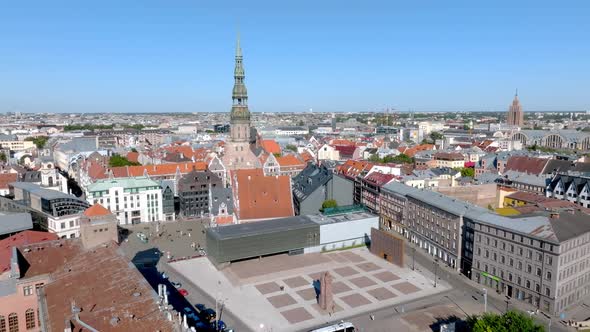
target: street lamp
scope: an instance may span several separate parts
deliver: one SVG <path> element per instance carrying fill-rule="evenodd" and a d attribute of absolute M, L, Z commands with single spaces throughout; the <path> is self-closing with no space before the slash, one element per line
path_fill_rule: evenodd
<path fill-rule="evenodd" d="M 434 284 L 434 288 L 438 287 L 437 286 L 437 275 L 438 261 L 436 258 L 434 262 L 433 262 L 435 269 Z"/>
<path fill-rule="evenodd" d="M 416 250 L 414 246 L 412 246 L 413 253 L 412 258 L 413 258 L 412 263 L 412 269 L 414 272 L 415 268 L 415 252 Z"/>
<path fill-rule="evenodd" d="M 487 289 L 485 288 L 483 288 L 484 294 L 484 313 L 488 312 L 487 311 Z"/>

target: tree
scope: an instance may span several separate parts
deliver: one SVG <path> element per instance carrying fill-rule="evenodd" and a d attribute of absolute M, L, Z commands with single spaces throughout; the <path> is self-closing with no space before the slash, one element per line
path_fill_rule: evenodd
<path fill-rule="evenodd" d="M 472 177 L 472 179 L 475 175 L 475 171 L 474 168 L 470 167 L 462 167 L 464 168 L 460 168 L 461 176 L 464 177 Z"/>
<path fill-rule="evenodd" d="M 443 134 L 442 134 L 438 132 L 434 131 L 430 133 L 430 137 L 433 142 L 434 142 L 438 139 L 442 139 L 444 138 Z"/>
<path fill-rule="evenodd" d="M 126 158 L 122 156 L 118 155 L 113 155 L 109 160 L 109 166 L 112 167 L 131 166 L 136 166 L 141 165 L 140 163 L 136 162 L 132 162 L 130 161 Z"/>
<path fill-rule="evenodd" d="M 3 162 L 7 162 L 7 157 L 5 153 L 4 152 L 0 152 L 0 161 Z"/>
<path fill-rule="evenodd" d="M 290 150 L 294 152 L 297 152 L 297 147 L 295 145 L 289 144 L 287 145 L 286 145 L 285 149 L 288 150 Z"/>
<path fill-rule="evenodd" d="M 338 206 L 337 201 L 333 199 L 328 199 L 330 200 L 325 200 L 322 204 L 322 209 L 320 210 L 324 211 L 326 209 L 330 208 L 334 208 Z"/>
<path fill-rule="evenodd" d="M 48 140 L 48 137 L 44 136 L 40 136 L 36 137 L 29 137 L 25 138 L 25 141 L 31 141 L 36 145 L 37 149 L 41 149 L 44 147 Z"/>
<path fill-rule="evenodd" d="M 513 311 L 509 311 L 501 315 L 490 313 L 486 313 L 481 316 L 472 316 L 467 319 L 468 330 L 476 332 L 544 332 L 544 327 L 534 322 L 534 320 L 530 317 L 521 312 Z"/>
<path fill-rule="evenodd" d="M 139 151 L 135 148 L 131 148 L 131 152 L 137 153 Z"/>
<path fill-rule="evenodd" d="M 410 157 L 403 153 L 396 156 L 391 159 L 391 162 L 398 163 L 404 163 L 413 164 L 414 162 L 414 158 Z M 384 159 L 388 157 L 392 157 L 390 156 L 386 156 Z M 387 162 L 389 161 L 385 161 L 383 162 Z"/>

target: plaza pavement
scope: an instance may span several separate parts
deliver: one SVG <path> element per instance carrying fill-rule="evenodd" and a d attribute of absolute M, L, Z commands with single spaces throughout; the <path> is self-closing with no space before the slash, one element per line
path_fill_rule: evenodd
<path fill-rule="evenodd" d="M 206 258 L 194 259 L 170 263 L 169 266 L 220 302 L 224 302 L 226 310 L 239 317 L 252 331 L 292 331 L 307 330 L 353 316 L 376 311 L 404 302 L 412 301 L 447 291 L 450 287 L 444 282 L 439 282 L 435 289 L 433 280 L 407 268 L 401 268 L 373 255 L 365 248 L 357 248 L 344 251 L 299 255 L 295 256 L 281 255 L 267 257 L 234 263 L 220 272 Z M 334 308 L 328 312 L 321 310 L 317 304 L 314 282 L 324 271 L 329 271 L 333 278 Z"/>

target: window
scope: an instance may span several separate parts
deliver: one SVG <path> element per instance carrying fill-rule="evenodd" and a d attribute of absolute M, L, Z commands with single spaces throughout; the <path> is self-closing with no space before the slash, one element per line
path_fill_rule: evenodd
<path fill-rule="evenodd" d="M 0 332 L 6 332 L 6 320 L 4 316 L 0 316 Z"/>
<path fill-rule="evenodd" d="M 550 295 L 550 288 L 547 287 L 545 290 L 545 294 L 548 298 Z"/>
<path fill-rule="evenodd" d="M 24 286 L 23 289 L 24 296 L 29 296 L 33 294 L 33 286 L 29 285 L 30 286 Z"/>
<path fill-rule="evenodd" d="M 546 275 L 546 279 L 549 280 L 551 280 L 552 276 L 551 272 L 549 271 L 547 271 Z"/>
<path fill-rule="evenodd" d="M 29 309 L 25 311 L 26 329 L 31 329 L 35 328 L 35 314 L 33 309 Z"/>
<path fill-rule="evenodd" d="M 11 313 L 8 317 L 8 322 L 9 332 L 17 332 L 19 331 L 18 320 L 18 315 L 15 313 Z"/>
<path fill-rule="evenodd" d="M 541 268 L 537 268 L 536 273 L 537 276 L 541 276 L 542 275 Z"/>
<path fill-rule="evenodd" d="M 529 288 L 530 290 L 531 284 L 529 280 L 528 279 L 526 282 L 526 288 Z"/>
<path fill-rule="evenodd" d="M 519 261 L 518 264 L 518 269 L 521 270 L 522 270 L 522 262 Z"/>
<path fill-rule="evenodd" d="M 531 273 L 532 271 L 532 266 L 531 265 L 527 265 L 527 273 Z"/>
<path fill-rule="evenodd" d="M 65 222 L 61 222 L 61 229 L 65 229 L 66 226 L 64 225 L 66 225 Z"/>

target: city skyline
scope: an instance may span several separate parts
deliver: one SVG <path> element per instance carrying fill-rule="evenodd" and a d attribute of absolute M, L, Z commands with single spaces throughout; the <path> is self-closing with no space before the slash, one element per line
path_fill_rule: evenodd
<path fill-rule="evenodd" d="M 539 6 L 509 6 L 507 1 L 494 8 L 482 8 L 457 2 L 448 7 L 431 6 L 425 10 L 405 4 L 335 7 L 328 3 L 312 7 L 290 5 L 285 8 L 258 2 L 249 7 L 229 9 L 223 5 L 196 6 L 185 2 L 181 7 L 170 8 L 157 1 L 145 6 L 128 2 L 122 9 L 109 2 L 93 9 L 62 4 L 25 10 L 12 3 L 0 15 L 5 51 L 0 52 L 0 70 L 4 78 L 0 83 L 0 112 L 98 113 L 103 112 L 135 113 L 164 112 L 229 112 L 234 40 L 239 28 L 245 56 L 246 75 L 251 97 L 250 107 L 253 112 L 364 112 L 393 108 L 399 111 L 506 111 L 517 87 L 525 112 L 544 111 L 585 111 L 590 107 L 582 87 L 589 83 L 590 67 L 584 60 L 590 52 L 590 46 L 579 42 L 588 23 L 583 20 L 589 8 L 581 2 L 571 8 Z"/>

